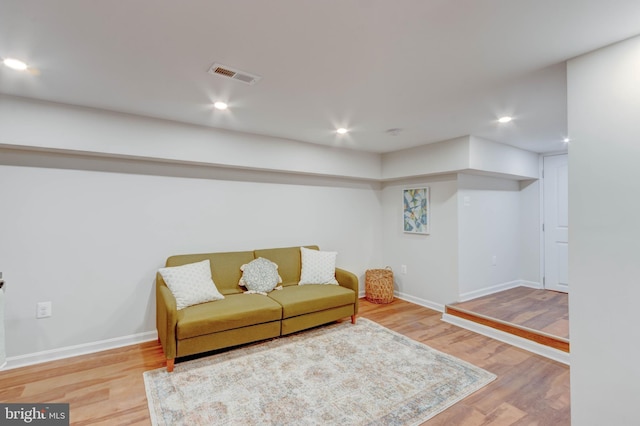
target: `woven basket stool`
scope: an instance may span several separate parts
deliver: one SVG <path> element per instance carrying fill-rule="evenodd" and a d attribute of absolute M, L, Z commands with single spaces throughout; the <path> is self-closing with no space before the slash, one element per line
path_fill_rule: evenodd
<path fill-rule="evenodd" d="M 394 301 L 393 274 L 391 268 L 388 267 L 384 269 L 371 269 L 366 271 L 365 278 L 365 299 L 373 303 L 380 304 L 387 304 Z"/>

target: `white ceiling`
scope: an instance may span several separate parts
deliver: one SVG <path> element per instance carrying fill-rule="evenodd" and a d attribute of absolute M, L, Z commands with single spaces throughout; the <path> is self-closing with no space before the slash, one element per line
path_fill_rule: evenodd
<path fill-rule="evenodd" d="M 387 152 L 471 134 L 537 152 L 562 151 L 567 130 L 565 60 L 640 33 L 640 0 L 130 0 L 126 1 L 46 0 L 0 0 L 0 58 L 17 57 L 29 63 L 33 72 L 21 73 L 0 66 L 0 93 L 81 105 L 308 142 L 375 152 Z M 252 86 L 206 73 L 214 61 L 264 77 Z M 219 99 L 228 101 L 229 111 L 215 111 L 210 104 Z M 495 120 L 504 113 L 515 117 L 511 123 L 499 126 Z M 341 137 L 335 134 L 336 127 L 349 127 L 350 133 Z M 389 128 L 404 129 L 395 137 L 384 132 Z"/>

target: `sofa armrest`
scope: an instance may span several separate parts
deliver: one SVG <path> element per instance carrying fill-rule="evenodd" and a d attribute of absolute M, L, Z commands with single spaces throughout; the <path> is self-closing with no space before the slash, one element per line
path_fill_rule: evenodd
<path fill-rule="evenodd" d="M 176 345 L 177 306 L 175 298 L 158 273 L 156 280 L 156 325 L 158 333 L 158 337 L 163 347 L 166 359 L 175 359 L 177 350 Z"/>
<path fill-rule="evenodd" d="M 336 268 L 335 273 L 336 279 L 341 286 L 351 289 L 355 292 L 355 310 L 354 314 L 358 312 L 359 302 L 359 283 L 358 279 L 356 275 L 350 272 L 340 268 Z"/>

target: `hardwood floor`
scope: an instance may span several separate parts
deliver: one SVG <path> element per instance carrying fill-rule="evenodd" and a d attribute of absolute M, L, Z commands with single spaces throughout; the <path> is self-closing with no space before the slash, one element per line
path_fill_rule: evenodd
<path fill-rule="evenodd" d="M 479 314 L 486 317 L 495 318 L 502 321 L 569 340 L 568 294 L 560 292 L 524 287 L 517 287 L 465 302 L 451 304 L 452 307 Z"/>
<path fill-rule="evenodd" d="M 376 305 L 363 301 L 360 306 L 360 314 L 389 328 L 428 345 L 433 348 L 450 354 L 496 374 L 498 378 L 489 385 L 461 401 L 424 424 L 431 425 L 570 425 L 569 374 L 568 366 L 440 321 L 441 313 L 397 299 L 390 305 Z"/>
<path fill-rule="evenodd" d="M 148 408 L 142 375 L 144 371 L 162 367 L 164 363 L 164 355 L 158 343 L 154 341 L 112 350 L 0 372 L 0 401 L 7 402 L 44 403 L 51 402 L 70 403 L 70 420 L 73 425 L 99 424 L 108 425 L 150 424 Z"/>
<path fill-rule="evenodd" d="M 361 299 L 360 316 L 368 318 L 400 333 L 483 368 L 499 376 L 495 381 L 451 407 L 424 424 L 431 425 L 570 425 L 569 390 L 569 367 L 511 346 L 440 321 L 441 313 L 397 299 L 389 305 L 376 305 Z M 142 372 L 164 366 L 164 357 L 160 347 L 155 341 L 109 351 L 0 372 L 0 402 L 69 402 L 71 409 L 71 423 L 75 425 L 95 424 L 114 425 L 150 425 Z"/>

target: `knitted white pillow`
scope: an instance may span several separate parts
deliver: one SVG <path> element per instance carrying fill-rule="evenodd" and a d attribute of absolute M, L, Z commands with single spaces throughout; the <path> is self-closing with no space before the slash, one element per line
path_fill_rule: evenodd
<path fill-rule="evenodd" d="M 337 285 L 339 284 L 335 278 L 335 269 L 337 252 L 330 252 L 314 250 L 301 247 L 301 259 L 302 267 L 299 285 L 314 284 L 332 284 Z"/>
<path fill-rule="evenodd" d="M 240 269 L 243 273 L 238 285 L 248 288 L 248 293 L 256 293 L 265 295 L 272 290 L 277 289 L 277 285 L 282 282 L 282 278 L 278 275 L 278 265 L 275 263 L 267 259 L 260 257 L 246 264 L 242 265 Z"/>
<path fill-rule="evenodd" d="M 170 267 L 160 268 L 159 272 L 174 296 L 176 300 L 178 310 L 194 305 L 211 301 L 224 299 L 224 295 L 220 294 L 211 277 L 210 261 L 208 259 L 200 262 L 193 263 L 175 267 Z"/>

